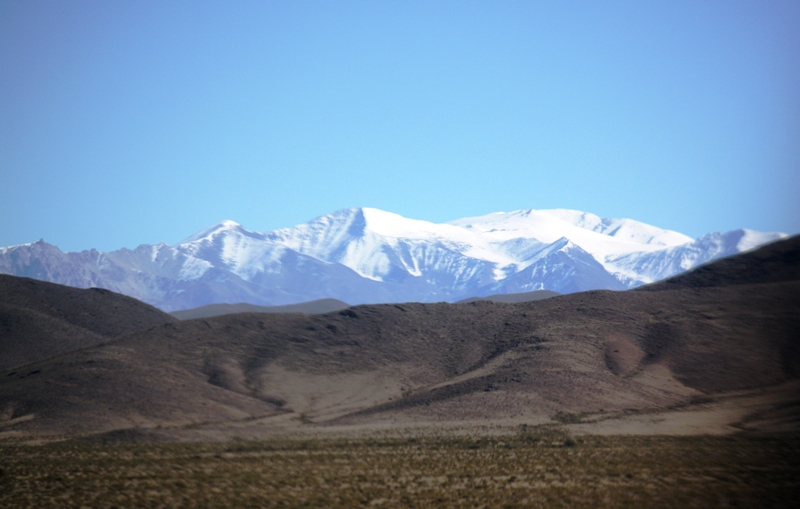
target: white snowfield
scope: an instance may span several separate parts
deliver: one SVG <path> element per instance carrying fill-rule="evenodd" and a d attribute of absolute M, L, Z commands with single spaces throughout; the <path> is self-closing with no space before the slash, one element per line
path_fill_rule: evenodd
<path fill-rule="evenodd" d="M 99 257 L 97 252 L 65 253 L 43 242 L 0 249 L 0 272 L 33 277 L 76 286 L 101 286 L 134 296 L 170 311 L 217 302 L 268 304 L 286 304 L 330 296 L 350 303 L 457 300 L 468 297 L 546 289 L 564 293 L 594 289 L 625 289 L 662 279 L 719 257 L 734 254 L 780 238 L 786 235 L 745 230 L 709 234 L 697 239 L 629 219 L 610 219 L 579 211 L 562 209 L 501 212 L 437 224 L 371 208 L 342 209 L 297 226 L 263 233 L 247 230 L 234 221 L 222 221 L 173 246 L 162 244 L 112 252 Z"/>
<path fill-rule="evenodd" d="M 685 270 L 707 259 L 693 247 L 693 239 L 680 233 L 659 228 L 629 219 L 605 219 L 589 213 L 565 209 L 500 212 L 483 216 L 460 219 L 443 224 L 411 219 L 373 208 L 343 209 L 300 225 L 263 234 L 249 231 L 232 221 L 224 221 L 186 240 L 175 247 L 188 254 L 202 253 L 204 246 L 221 246 L 222 259 L 229 269 L 243 277 L 257 273 L 277 244 L 323 261 L 341 264 L 368 278 L 379 281 L 399 268 L 418 278 L 425 272 L 438 270 L 455 255 L 495 265 L 495 279 L 507 277 L 509 266 L 520 271 L 551 251 L 547 248 L 561 239 L 566 239 L 589 254 L 608 271 L 642 283 L 669 276 L 643 273 L 634 269 L 635 261 L 655 252 L 676 253 L 669 249 L 683 246 L 691 251 L 691 256 L 682 256 L 680 269 Z M 720 241 L 707 246 L 715 256 L 746 250 L 784 236 L 779 233 L 768 233 L 740 230 L 741 236 L 732 251 Z"/>

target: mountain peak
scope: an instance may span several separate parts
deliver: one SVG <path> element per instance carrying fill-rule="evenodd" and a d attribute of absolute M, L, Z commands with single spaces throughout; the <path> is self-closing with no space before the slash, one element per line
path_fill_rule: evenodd
<path fill-rule="evenodd" d="M 366 234 L 371 234 L 389 238 L 422 239 L 460 237 L 464 236 L 463 230 L 448 224 L 438 224 L 423 220 L 411 219 L 395 213 L 369 207 L 361 207 L 359 208 L 346 208 L 317 218 L 308 223 L 280 231 L 289 231 L 297 229 L 317 228 L 321 226 L 344 229 L 353 237 L 360 237 Z"/>
<path fill-rule="evenodd" d="M 197 241 L 214 236 L 227 231 L 234 231 L 245 232 L 246 230 L 237 222 L 230 220 L 223 220 L 185 239 L 178 244 L 184 244 Z"/>

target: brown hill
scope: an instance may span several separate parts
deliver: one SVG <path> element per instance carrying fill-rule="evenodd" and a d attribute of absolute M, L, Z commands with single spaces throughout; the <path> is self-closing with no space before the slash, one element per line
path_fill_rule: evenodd
<path fill-rule="evenodd" d="M 215 304 L 184 310 L 171 312 L 170 315 L 180 320 L 186 320 L 200 318 L 208 318 L 223 315 L 249 312 L 254 313 L 293 313 L 322 314 L 345 309 L 351 305 L 336 299 L 320 299 L 312 301 L 290 305 L 272 306 L 260 306 L 246 303 L 232 304 Z"/>
<path fill-rule="evenodd" d="M 98 288 L 80 289 L 24 278 L 0 274 L 0 369 L 7 368 L 49 358 L 56 355 L 103 342 L 123 334 L 173 321 L 172 317 L 151 306 L 129 297 Z"/>
<path fill-rule="evenodd" d="M 566 415 L 664 408 L 697 400 L 700 396 L 768 387 L 797 379 L 800 374 L 800 282 L 793 276 L 799 240 L 791 239 L 739 257 L 737 269 L 761 275 L 736 284 L 724 284 L 725 278 L 714 275 L 714 264 L 704 267 L 704 277 L 720 282 L 714 285 L 669 284 L 660 291 L 588 292 L 517 304 L 478 302 L 463 305 L 423 304 L 359 306 L 323 315 L 281 314 L 239 314 L 164 324 L 148 330 L 130 333 L 113 341 L 0 374 L 0 429 L 7 433 L 84 434 L 130 428 L 159 429 L 158 433 L 233 436 L 246 432 L 256 435 L 294 427 L 345 425 L 407 426 L 425 422 L 542 423 Z M 738 277 L 725 260 L 719 269 Z M 787 417 L 796 421 L 796 410 Z"/>

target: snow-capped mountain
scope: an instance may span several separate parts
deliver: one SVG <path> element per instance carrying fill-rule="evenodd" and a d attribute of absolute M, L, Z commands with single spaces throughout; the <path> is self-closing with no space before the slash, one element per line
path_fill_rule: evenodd
<path fill-rule="evenodd" d="M 454 301 L 469 297 L 545 289 L 565 293 L 597 289 L 621 290 L 662 279 L 722 256 L 730 255 L 779 238 L 784 234 L 740 230 L 724 233 L 712 233 L 696 239 L 629 219 L 609 219 L 574 210 L 526 210 L 461 219 L 443 224 L 414 220 L 373 208 L 353 208 L 334 212 L 297 226 L 263 233 L 248 230 L 233 221 L 222 221 L 173 246 L 162 243 L 104 253 L 93 250 L 67 254 L 43 241 L 0 249 L 0 272 L 80 287 L 103 287 L 138 298 L 169 311 L 222 302 L 279 305 L 330 297 L 354 304 L 411 301 Z"/>

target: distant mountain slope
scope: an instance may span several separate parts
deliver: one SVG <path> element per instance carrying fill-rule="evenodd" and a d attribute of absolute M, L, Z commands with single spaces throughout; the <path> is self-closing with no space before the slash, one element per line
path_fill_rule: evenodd
<path fill-rule="evenodd" d="M 83 290 L 61 285 L 0 274 L 0 368 L 7 368 L 48 358 L 58 354 L 99 343 L 123 334 L 174 321 L 169 315 L 149 305 L 126 296 L 95 288 Z"/>
<path fill-rule="evenodd" d="M 546 290 L 536 290 L 536 291 L 521 293 L 497 294 L 484 297 L 473 297 L 456 302 L 456 304 L 466 304 L 478 301 L 488 301 L 502 303 L 514 303 L 527 302 L 546 299 L 552 297 L 560 295 L 559 293 Z"/>
<path fill-rule="evenodd" d="M 376 424 L 394 426 L 422 422 L 471 421 L 546 422 L 560 412 L 609 412 L 680 405 L 699 395 L 769 386 L 800 378 L 800 281 L 796 278 L 799 243 L 793 239 L 708 265 L 698 271 L 715 285 L 662 284 L 664 290 L 623 292 L 592 291 L 515 304 L 476 302 L 469 304 L 391 304 L 358 306 L 323 315 L 246 313 L 180 322 L 170 322 L 17 369 L 0 371 L 0 428 L 15 433 L 72 435 L 130 428 L 160 428 L 165 433 L 231 425 L 227 434 L 248 426 L 263 432 L 315 424 Z M 760 274 L 752 280 L 725 284 L 742 274 Z"/>
<path fill-rule="evenodd" d="M 204 318 L 229 314 L 240 313 L 294 313 L 321 314 L 345 309 L 350 306 L 347 303 L 333 299 L 322 299 L 303 303 L 280 306 L 258 306 L 250 304 L 216 304 L 185 310 L 172 312 L 170 315 L 181 320 Z"/>
<path fill-rule="evenodd" d="M 737 285 L 753 285 L 795 281 L 800 281 L 800 236 L 795 236 L 771 243 L 745 255 L 730 257 L 697 267 L 687 272 L 660 282 L 638 288 L 639 291 L 657 291 L 681 288 L 695 288 Z M 797 309 L 800 313 L 800 302 Z"/>
<path fill-rule="evenodd" d="M 709 234 L 696 239 L 629 219 L 604 218 L 574 210 L 524 210 L 463 219 L 441 224 L 407 218 L 369 207 L 339 210 L 294 227 L 262 233 L 251 231 L 232 221 L 222 221 L 173 246 L 158 244 L 104 253 L 93 250 L 67 254 L 43 241 L 0 249 L 0 272 L 81 287 L 102 287 L 137 298 L 170 312 L 221 303 L 246 303 L 263 306 L 284 305 L 329 298 L 354 304 L 400 302 L 454 302 L 468 297 L 545 290 L 568 293 L 598 289 L 623 290 L 660 280 L 714 259 L 731 255 L 780 238 L 783 234 L 742 230 Z"/>

